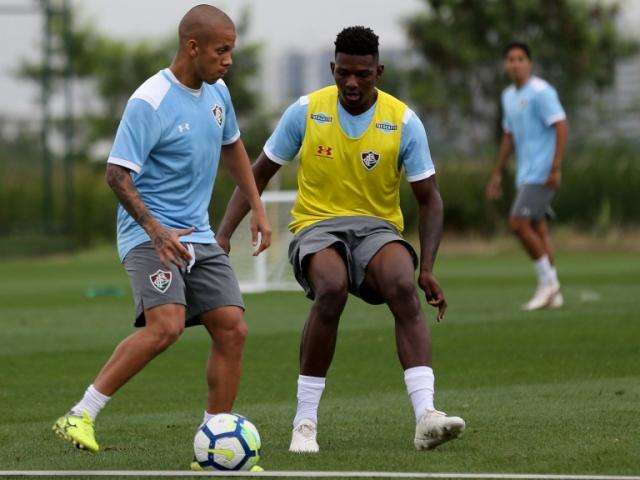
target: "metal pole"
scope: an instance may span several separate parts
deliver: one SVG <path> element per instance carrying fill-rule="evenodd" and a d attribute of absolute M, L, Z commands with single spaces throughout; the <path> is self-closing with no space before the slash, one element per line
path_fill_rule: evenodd
<path fill-rule="evenodd" d="M 63 0 L 62 11 L 64 34 L 65 70 L 64 77 L 65 121 L 64 137 L 65 153 L 65 211 L 66 217 L 65 221 L 66 233 L 72 233 L 75 221 L 74 196 L 75 198 L 74 179 L 74 169 L 75 155 L 73 141 L 74 128 L 73 119 L 73 88 L 72 53 L 73 47 L 72 43 L 71 22 L 71 16 L 69 0 Z"/>
<path fill-rule="evenodd" d="M 53 202 L 52 169 L 52 160 L 49 145 L 49 133 L 51 121 L 50 103 L 51 73 L 51 57 L 52 53 L 51 38 L 51 29 L 52 13 L 49 0 L 41 0 L 44 13 L 44 21 L 43 44 L 42 54 L 43 54 L 41 86 L 42 125 L 41 132 L 43 175 L 42 221 L 46 233 L 51 233 L 52 229 Z"/>

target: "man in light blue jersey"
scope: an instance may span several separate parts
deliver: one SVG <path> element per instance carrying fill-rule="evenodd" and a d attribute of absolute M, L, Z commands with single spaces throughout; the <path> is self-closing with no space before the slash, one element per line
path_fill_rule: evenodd
<path fill-rule="evenodd" d="M 297 280 L 313 303 L 302 333 L 296 411 L 289 451 L 300 453 L 317 453 L 318 409 L 337 341 L 338 325 L 349 294 L 355 295 L 372 304 L 386 304 L 394 316 L 396 344 L 406 386 L 415 413 L 414 447 L 419 450 L 430 450 L 458 436 L 465 428 L 464 420 L 436 410 L 434 406 L 434 375 L 431 365 L 431 335 L 416 287 L 415 268 L 419 268 L 418 284 L 430 305 L 438 309 L 437 320 L 443 319 L 447 303 L 433 270 L 442 231 L 442 202 L 437 185 L 425 129 L 415 113 L 399 100 L 375 87 L 385 68 L 379 63 L 378 38 L 371 29 L 354 25 L 341 31 L 335 40 L 335 58 L 330 67 L 336 84 L 305 95 L 287 109 L 253 167 L 258 188 L 263 189 L 278 170 L 298 156 L 298 191 L 289 228 L 295 235 L 289 249 L 289 257 Z M 409 182 L 419 207 L 420 257 L 402 236 L 403 220 L 399 202 L 399 190 L 403 177 Z M 229 204 L 219 230 L 218 240 L 223 248 L 230 249 L 230 237 L 250 207 L 237 189 Z"/>
<path fill-rule="evenodd" d="M 501 195 L 502 173 L 515 146 L 517 165 L 516 181 L 517 195 L 510 212 L 509 224 L 534 262 L 538 283 L 534 295 L 522 308 L 526 310 L 535 310 L 548 307 L 559 308 L 564 303 L 554 262 L 554 254 L 546 218 L 551 214 L 550 204 L 561 183 L 561 165 L 568 134 L 566 116 L 555 89 L 545 81 L 532 75 L 531 51 L 527 45 L 519 42 L 513 42 L 504 49 L 505 68 L 513 83 L 502 93 L 503 121 L 503 136 L 496 165 L 487 188 L 488 199 L 498 199 Z"/>
<path fill-rule="evenodd" d="M 238 387 L 246 328 L 242 298 L 226 252 L 218 246 L 209 223 L 208 210 L 219 161 L 224 163 L 252 209 L 251 228 L 257 254 L 269 246 L 271 234 L 240 135 L 229 91 L 221 78 L 232 64 L 231 53 L 237 39 L 234 24 L 226 14 L 213 6 L 199 5 L 189 11 L 179 24 L 179 49 L 171 65 L 144 82 L 130 98 L 119 126 L 107 166 L 107 181 L 119 199 L 117 230 L 118 252 L 131 281 L 136 308 L 135 326 L 142 327 L 120 343 L 79 402 L 53 426 L 55 432 L 78 447 L 96 453 L 99 449 L 94 432 L 94 420 L 113 394 L 155 357 L 176 341 L 186 325 L 204 324 L 211 337 L 212 345 L 206 372 L 209 389 L 204 421 L 216 413 L 231 411 Z"/>

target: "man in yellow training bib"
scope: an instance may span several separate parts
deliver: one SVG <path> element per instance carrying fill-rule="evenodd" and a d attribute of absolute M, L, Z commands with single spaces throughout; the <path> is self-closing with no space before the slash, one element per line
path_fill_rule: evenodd
<path fill-rule="evenodd" d="M 339 320 L 350 292 L 371 304 L 387 303 L 395 318 L 397 347 L 406 385 L 416 415 L 415 446 L 418 450 L 431 449 L 459 435 L 466 425 L 461 418 L 448 416 L 434 408 L 434 376 L 431 367 L 431 337 L 415 284 L 415 267 L 420 266 L 418 285 L 425 293 L 428 303 L 438 308 L 438 320 L 442 319 L 446 309 L 445 297 L 433 273 L 433 267 L 442 232 L 442 202 L 437 186 L 425 130 L 419 119 L 403 102 L 375 88 L 385 68 L 379 63 L 378 38 L 370 28 L 348 27 L 338 34 L 335 44 L 335 59 L 330 66 L 336 84 L 302 97 L 288 108 L 253 167 L 257 186 L 262 191 L 275 173 L 299 153 L 298 192 L 289 227 L 295 235 L 288 251 L 296 278 L 313 304 L 302 335 L 296 412 L 290 448 L 291 452 L 318 452 L 317 433 L 317 413 L 327 374 L 335 349 Z M 403 170 L 418 202 L 421 250 L 420 261 L 409 243 L 402 238 L 403 220 L 399 199 L 399 189 Z M 216 237 L 218 243 L 228 251 L 232 234 L 250 207 L 240 191 L 235 190 Z"/>

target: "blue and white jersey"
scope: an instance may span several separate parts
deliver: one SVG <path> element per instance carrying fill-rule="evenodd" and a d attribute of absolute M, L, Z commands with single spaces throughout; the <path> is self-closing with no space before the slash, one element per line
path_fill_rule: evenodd
<path fill-rule="evenodd" d="M 430 152 L 426 132 L 422 123 L 414 112 L 407 108 L 404 116 L 399 158 L 400 167 L 404 167 L 406 177 L 409 182 L 414 182 L 422 180 L 435 174 L 435 169 Z M 303 96 L 286 110 L 273 133 L 267 141 L 263 149 L 268 158 L 277 163 L 283 165 L 294 159 L 301 147 L 306 128 L 306 119 L 308 107 L 308 96 Z M 341 127 L 348 136 L 354 138 L 360 137 L 370 125 L 375 112 L 375 104 L 365 112 L 359 115 L 350 115 L 338 101 L 338 115 Z"/>
<path fill-rule="evenodd" d="M 544 184 L 548 177 L 553 161 L 556 144 L 556 134 L 554 124 L 567 118 L 555 89 L 545 81 L 533 75 L 527 83 L 520 88 L 511 85 L 503 91 L 502 96 L 503 119 L 502 124 L 504 131 L 513 135 L 515 146 L 517 165 L 516 185 L 520 186 L 526 184 Z"/>
<path fill-rule="evenodd" d="M 212 85 L 205 84 L 198 90 L 191 89 L 180 83 L 169 69 L 164 69 L 144 82 L 129 99 L 117 132 L 108 162 L 131 169 L 133 181 L 144 203 L 152 215 L 164 226 L 170 228 L 182 228 L 195 227 L 195 231 L 180 241 L 196 243 L 216 243 L 209 222 L 208 209 L 216 176 L 222 146 L 234 143 L 241 136 L 228 89 L 222 80 Z M 131 248 L 150 240 L 141 226 L 119 204 L 117 216 L 117 237 L 119 257 L 122 261 Z"/>

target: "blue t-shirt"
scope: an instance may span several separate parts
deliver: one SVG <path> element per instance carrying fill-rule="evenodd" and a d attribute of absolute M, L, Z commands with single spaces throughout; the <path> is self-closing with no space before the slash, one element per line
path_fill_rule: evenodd
<path fill-rule="evenodd" d="M 503 117 L 502 125 L 505 132 L 512 134 L 514 139 L 517 164 L 516 184 L 520 186 L 526 184 L 544 184 L 548 177 L 553 161 L 556 143 L 556 133 L 553 124 L 565 119 L 566 115 L 559 100 L 555 89 L 545 81 L 533 75 L 528 82 L 519 89 L 512 85 L 503 91 L 502 97 Z"/>
<path fill-rule="evenodd" d="M 216 176 L 222 146 L 234 143 L 240 135 L 229 92 L 222 79 L 212 85 L 205 84 L 197 91 L 181 84 L 169 69 L 164 69 L 143 83 L 129 99 L 117 132 L 108 162 L 126 167 L 132 171 L 132 178 L 142 200 L 152 215 L 165 227 L 174 228 L 196 227 L 191 235 L 181 237 L 181 241 L 197 243 L 216 243 L 209 222 L 208 209 Z M 119 257 L 122 261 L 132 247 L 150 240 L 141 226 L 119 204 L 117 216 L 117 237 Z"/>
<path fill-rule="evenodd" d="M 423 125 L 415 113 L 407 108 L 404 116 L 399 157 L 399 167 L 404 167 L 406 177 L 409 182 L 416 182 L 432 176 L 436 171 L 431 156 L 426 133 Z M 306 119 L 309 99 L 304 96 L 287 108 L 278 125 L 266 143 L 263 150 L 269 159 L 282 165 L 291 161 L 300 150 L 306 129 Z M 338 115 L 341 127 L 348 136 L 354 138 L 360 137 L 368 127 L 371 122 L 375 112 L 375 104 L 365 112 L 359 115 L 350 115 L 338 101 Z"/>

